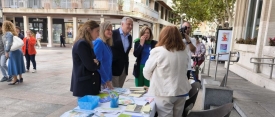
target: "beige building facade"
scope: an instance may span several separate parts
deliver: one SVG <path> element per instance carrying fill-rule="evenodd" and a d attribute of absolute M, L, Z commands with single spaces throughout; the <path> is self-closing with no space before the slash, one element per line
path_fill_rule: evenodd
<path fill-rule="evenodd" d="M 231 51 L 240 51 L 240 58 L 239 62 L 234 64 L 230 66 L 230 70 L 243 77 L 249 81 L 262 87 L 275 91 L 275 70 L 271 68 L 269 64 L 255 64 L 250 62 L 252 57 L 261 58 L 270 58 L 275 57 L 275 46 L 269 46 L 269 37 L 275 37 L 275 0 L 236 0 L 236 13 L 234 21 L 232 41 L 231 47 Z M 257 37 L 257 44 L 253 45 L 237 44 L 235 39 L 244 38 L 254 38 Z M 270 59 L 261 59 L 260 61 L 258 58 L 256 62 L 263 62 L 268 63 L 275 62 Z"/>
<path fill-rule="evenodd" d="M 157 40 L 159 32 L 163 26 L 168 25 L 174 25 L 175 22 L 168 21 L 169 19 L 176 16 L 172 11 L 171 6 L 167 5 L 170 0 L 123 0 L 123 4 L 119 4 L 119 0 L 1 0 L 1 4 L 3 13 L 3 20 L 8 20 L 12 21 L 15 25 L 21 27 L 22 33 L 26 33 L 26 30 L 31 29 L 35 34 L 38 30 L 42 35 L 42 42 L 47 43 L 47 47 L 52 47 L 54 43 L 60 43 L 60 34 L 62 33 L 66 38 L 66 43 L 72 43 L 75 37 L 76 37 L 78 25 L 83 23 L 89 20 L 93 20 L 99 22 L 109 21 L 113 23 L 113 29 L 119 28 L 121 22 L 122 17 L 126 16 L 134 18 L 133 26 L 132 35 L 134 39 L 139 37 L 139 31 L 141 27 L 145 25 L 151 27 L 153 30 L 155 39 Z"/>

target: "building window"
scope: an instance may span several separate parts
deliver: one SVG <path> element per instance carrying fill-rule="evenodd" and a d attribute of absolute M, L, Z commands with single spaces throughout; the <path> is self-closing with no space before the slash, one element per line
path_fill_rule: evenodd
<path fill-rule="evenodd" d="M 259 27 L 261 14 L 262 4 L 263 1 L 261 0 L 250 0 L 249 2 L 248 13 L 246 25 L 246 30 L 244 39 L 245 38 L 253 38 L 258 36 L 258 29 Z"/>
<path fill-rule="evenodd" d="M 164 19 L 164 9 L 165 8 L 161 7 L 161 19 Z"/>
<path fill-rule="evenodd" d="M 149 4 L 149 0 L 146 0 L 146 5 L 149 6 L 150 2 Z"/>
<path fill-rule="evenodd" d="M 159 12 L 159 6 L 157 2 L 155 2 L 154 9 L 155 11 Z"/>
<path fill-rule="evenodd" d="M 166 8 L 165 19 L 167 22 L 168 20 L 168 10 Z"/>

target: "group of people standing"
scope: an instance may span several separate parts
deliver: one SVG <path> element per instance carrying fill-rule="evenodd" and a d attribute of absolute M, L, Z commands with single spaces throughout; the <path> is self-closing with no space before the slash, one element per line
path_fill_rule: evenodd
<path fill-rule="evenodd" d="M 1 66 L 1 70 L 3 77 L 0 82 L 9 81 L 7 82 L 13 81 L 8 85 L 14 85 L 18 83 L 22 83 L 23 79 L 22 74 L 26 72 L 29 72 L 30 65 L 30 61 L 32 62 L 33 66 L 33 71 L 31 72 L 35 73 L 36 71 L 36 63 L 35 58 L 36 52 L 35 48 L 36 40 L 33 33 L 29 30 L 27 30 L 27 34 L 24 38 L 24 35 L 20 33 L 20 28 L 15 26 L 12 22 L 8 21 L 4 21 L 2 25 L 2 23 L 0 23 L 1 28 L 0 29 L 0 34 L 3 36 L 0 36 L 0 42 Z M 11 52 L 11 47 L 13 44 L 14 35 L 22 39 L 24 43 L 24 45 L 19 49 L 12 51 Z M 25 69 L 25 66 L 23 56 L 25 56 L 27 65 Z M 8 67 L 6 64 L 7 59 L 8 61 Z M 19 80 L 18 78 L 17 76 L 19 76 Z"/>
<path fill-rule="evenodd" d="M 192 44 L 191 39 L 188 35 L 191 30 L 190 22 L 184 23 L 188 28 L 184 34 L 185 38 L 183 42 L 182 35 L 176 26 L 167 26 L 162 29 L 159 36 L 158 42 L 154 40 L 151 28 L 147 26 L 141 27 L 139 38 L 134 40 L 134 50 L 133 54 L 137 58 L 134 67 L 133 75 L 135 76 L 135 82 L 136 86 L 149 86 L 148 94 L 155 97 L 156 107 L 159 117 L 165 117 L 172 116 L 177 117 L 181 116 L 186 98 L 191 87 L 186 74 L 190 66 L 191 68 L 191 52 L 196 53 L 196 43 Z M 130 33 L 133 27 L 133 19 L 129 17 L 123 17 L 121 23 L 121 27 L 112 31 L 112 24 L 108 21 L 98 24 L 94 21 L 88 21 L 81 26 L 78 30 L 78 33 L 74 42 L 72 52 L 73 66 L 70 91 L 73 91 L 73 96 L 80 97 L 87 95 L 97 95 L 102 88 L 107 88 L 112 89 L 115 87 L 122 87 L 128 74 L 129 56 L 128 56 L 132 46 L 132 37 Z"/>
<path fill-rule="evenodd" d="M 74 96 L 81 97 L 85 95 L 97 95 L 102 88 L 106 88 L 113 89 L 113 87 L 122 87 L 128 74 L 129 58 L 128 56 L 132 45 L 132 36 L 130 35 L 133 25 L 133 19 L 129 17 L 124 17 L 121 22 L 121 27 L 118 29 L 112 31 L 112 24 L 107 21 L 100 24 L 100 25 L 96 22 L 91 20 L 86 22 L 78 29 L 78 33 L 74 42 L 72 51 L 73 63 L 73 67 L 71 85 L 71 90 Z"/>

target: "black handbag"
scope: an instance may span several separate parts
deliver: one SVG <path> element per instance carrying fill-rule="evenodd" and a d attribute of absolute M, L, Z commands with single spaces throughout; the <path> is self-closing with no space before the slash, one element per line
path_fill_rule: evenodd
<path fill-rule="evenodd" d="M 137 63 L 135 63 L 134 66 L 133 70 L 133 74 L 137 79 L 139 74 L 138 72 L 138 68 L 139 70 Z"/>

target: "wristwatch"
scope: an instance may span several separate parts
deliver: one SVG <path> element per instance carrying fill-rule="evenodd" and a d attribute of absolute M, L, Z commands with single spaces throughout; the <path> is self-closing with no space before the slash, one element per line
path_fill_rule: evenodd
<path fill-rule="evenodd" d="M 189 42 L 185 42 L 188 44 L 192 43 L 191 42 L 190 40 Z"/>

